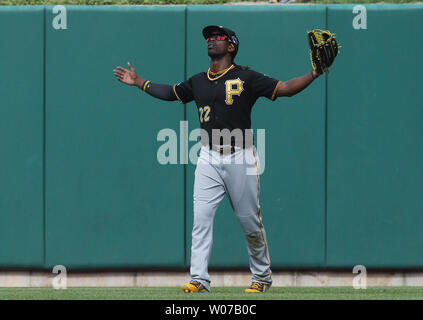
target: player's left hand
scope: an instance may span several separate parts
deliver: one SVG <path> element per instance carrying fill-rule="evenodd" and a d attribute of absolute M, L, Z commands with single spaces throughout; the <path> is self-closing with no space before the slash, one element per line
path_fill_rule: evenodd
<path fill-rule="evenodd" d="M 320 75 L 328 71 L 330 67 L 335 59 L 338 53 L 338 44 L 334 34 L 327 30 L 316 29 L 308 32 L 308 39 L 310 51 L 310 58 L 313 69 L 313 76 L 316 74 Z"/>

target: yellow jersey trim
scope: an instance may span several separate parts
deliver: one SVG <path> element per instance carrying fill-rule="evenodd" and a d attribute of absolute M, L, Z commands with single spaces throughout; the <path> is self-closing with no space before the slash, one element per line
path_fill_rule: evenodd
<path fill-rule="evenodd" d="M 177 84 L 173 85 L 173 90 L 176 97 L 180 102 L 180 103 L 184 104 L 185 103 L 181 100 L 176 91 L 176 85 Z"/>
<path fill-rule="evenodd" d="M 278 87 L 282 82 L 283 81 L 278 81 L 278 82 L 275 87 L 272 94 L 271 99 L 273 101 L 278 97 L 276 96 Z"/>

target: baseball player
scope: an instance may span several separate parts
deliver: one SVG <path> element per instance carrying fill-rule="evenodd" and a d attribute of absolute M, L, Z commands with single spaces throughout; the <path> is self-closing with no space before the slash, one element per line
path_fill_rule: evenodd
<path fill-rule="evenodd" d="M 160 84 L 139 77 L 128 61 L 128 70 L 119 66 L 114 70 L 114 75 L 120 82 L 137 87 L 155 98 L 171 101 L 177 100 L 184 105 L 195 100 L 201 129 L 201 149 L 195 172 L 194 189 L 194 220 L 192 234 L 191 261 L 190 271 L 191 281 L 182 286 L 182 292 L 211 292 L 208 264 L 212 246 L 213 224 L 216 210 L 226 193 L 245 234 L 249 256 L 249 263 L 252 276 L 252 284 L 244 292 L 261 293 L 269 289 L 272 283 L 268 245 L 262 221 L 259 199 L 260 184 L 259 179 L 259 162 L 256 149 L 251 138 L 251 110 L 258 98 L 265 97 L 273 101 L 282 96 L 291 97 L 306 88 L 320 74 L 314 69 L 300 77 L 286 81 L 281 81 L 239 65 L 234 62 L 239 46 L 239 41 L 234 31 L 221 26 L 208 26 L 201 30 L 207 44 L 210 66 L 207 72 L 198 73 L 187 80 L 174 85 Z"/>

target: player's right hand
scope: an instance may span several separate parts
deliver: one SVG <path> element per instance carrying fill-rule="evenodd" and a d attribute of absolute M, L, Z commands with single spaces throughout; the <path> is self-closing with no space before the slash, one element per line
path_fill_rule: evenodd
<path fill-rule="evenodd" d="M 132 67 L 130 63 L 128 61 L 127 65 L 128 63 L 129 70 L 118 66 L 113 71 L 116 78 L 121 82 L 131 86 L 136 85 L 141 82 L 142 79 L 137 76 L 136 70 Z"/>

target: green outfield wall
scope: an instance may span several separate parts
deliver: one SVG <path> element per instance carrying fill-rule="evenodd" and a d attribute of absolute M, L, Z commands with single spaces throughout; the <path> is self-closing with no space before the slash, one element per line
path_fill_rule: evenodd
<path fill-rule="evenodd" d="M 66 6 L 66 20 L 62 9 L 52 6 L 0 7 L 0 268 L 49 268 L 61 264 L 70 269 L 189 268 L 193 212 L 192 199 L 195 165 L 186 162 L 180 148 L 176 156 L 178 164 L 162 165 L 157 160 L 158 149 L 170 139 L 158 141 L 159 132 L 167 128 L 173 131 L 180 147 L 185 145 L 183 138 L 199 126 L 195 103 L 183 104 L 157 100 L 136 89 L 122 85 L 114 79 L 112 69 L 130 61 L 140 75 L 154 82 L 174 84 L 208 68 L 209 60 L 201 30 L 207 24 L 225 25 L 235 30 L 241 42 L 236 62 L 281 80 L 287 80 L 310 71 L 306 31 L 315 28 L 335 31 L 342 46 L 341 52 L 329 74 L 317 80 L 303 92 L 292 98 L 280 98 L 273 102 L 263 98 L 257 101 L 252 114 L 253 130 L 265 129 L 266 149 L 261 162 L 265 169 L 261 177 L 260 202 L 273 268 L 351 268 L 360 264 L 372 268 L 419 268 L 423 267 L 423 143 L 422 63 L 420 57 L 423 45 L 417 31 L 423 28 L 423 5 L 365 5 L 366 11 L 353 5 L 240 5 L 183 6 Z M 226 198 L 216 213 L 211 267 L 224 268 L 248 267 L 248 257 L 244 235 Z M 197 141 L 187 141 L 188 150 Z"/>
<path fill-rule="evenodd" d="M 44 190 L 44 137 L 44 7 L 21 8 L 17 8 L 6 7 L 0 9 L 0 75 L 0 146 L 1 150 L 0 189 L 0 267 L 42 267 L 44 263 L 44 210 L 43 206 Z"/>
<path fill-rule="evenodd" d="M 355 30 L 344 22 L 351 14 L 352 6 L 328 6 L 327 18 L 329 27 L 336 31 L 340 39 L 345 39 L 342 55 L 332 73 L 328 76 L 327 131 L 327 265 L 347 267 L 359 261 L 366 266 L 394 268 L 399 267 L 423 267 L 423 256 L 419 253 L 423 247 L 423 119 L 422 82 L 423 64 L 417 52 L 423 48 L 421 38 L 414 30 L 423 26 L 423 6 L 369 5 L 367 11 L 367 30 Z M 407 44 L 406 48 L 391 43 L 401 37 Z"/>

